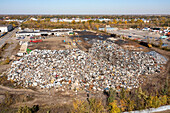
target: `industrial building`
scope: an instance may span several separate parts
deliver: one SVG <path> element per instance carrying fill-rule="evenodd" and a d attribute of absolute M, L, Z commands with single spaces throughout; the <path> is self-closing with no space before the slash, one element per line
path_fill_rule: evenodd
<path fill-rule="evenodd" d="M 57 36 L 68 35 L 73 32 L 73 29 L 55 29 L 51 30 L 26 30 L 20 31 L 16 33 L 16 37 L 25 36 L 47 36 L 52 35 Z"/>
<path fill-rule="evenodd" d="M 26 54 L 28 45 L 28 42 L 24 42 L 23 44 L 22 42 L 19 52 L 16 54 L 19 56 L 24 56 L 22 55 Z"/>
<path fill-rule="evenodd" d="M 13 26 L 11 25 L 0 25 L 0 32 L 8 32 L 12 30 L 13 28 Z"/>

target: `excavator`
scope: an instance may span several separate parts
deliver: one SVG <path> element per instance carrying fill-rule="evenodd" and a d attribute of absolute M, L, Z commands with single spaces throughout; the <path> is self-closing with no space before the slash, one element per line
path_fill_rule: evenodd
<path fill-rule="evenodd" d="M 28 54 L 33 50 L 31 50 L 27 48 L 27 54 Z"/>

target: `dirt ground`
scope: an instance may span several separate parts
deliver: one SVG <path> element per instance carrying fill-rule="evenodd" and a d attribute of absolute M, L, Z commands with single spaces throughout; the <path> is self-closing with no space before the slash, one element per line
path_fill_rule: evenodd
<path fill-rule="evenodd" d="M 20 46 L 18 43 L 19 42 L 13 41 L 8 41 L 4 47 L 0 49 L 0 62 L 2 62 L 8 58 L 11 60 L 10 61 L 9 63 L 4 65 L 0 64 L 0 74 L 7 70 L 10 66 L 12 62 L 12 59 L 9 58 L 11 58 L 12 55 L 16 55 L 19 50 Z"/>
<path fill-rule="evenodd" d="M 20 106 L 25 106 L 31 107 L 34 105 L 39 105 L 42 109 L 37 113 L 42 113 L 42 111 L 46 113 L 49 109 L 52 110 L 57 111 L 62 109 L 62 111 L 66 112 L 67 110 L 61 108 L 63 107 L 60 106 L 68 106 L 72 105 L 73 101 L 76 99 L 82 100 L 86 100 L 87 98 L 87 93 L 83 91 L 81 91 L 76 94 L 75 92 L 71 91 L 55 91 L 54 89 L 46 90 L 36 90 L 36 91 L 29 89 L 15 89 L 7 87 L 0 85 L 0 93 L 1 103 L 6 101 L 5 96 L 6 98 L 6 93 L 7 93 L 12 96 L 11 97 L 10 99 L 12 100 L 11 104 L 9 107 L 14 110 Z M 92 94 L 91 93 L 90 97 L 100 98 L 101 99 L 106 100 L 106 98 L 102 93 L 94 94 L 96 93 Z M 0 111 L 5 109 L 0 106 Z"/>
<path fill-rule="evenodd" d="M 70 42 L 72 42 L 72 40 L 68 37 L 50 37 L 46 39 L 43 39 L 43 42 L 35 43 L 30 43 L 28 47 L 28 48 L 32 50 L 36 49 L 45 50 L 43 49 L 52 50 L 57 50 L 72 49 L 77 47 L 71 44 L 67 44 Z M 63 41 L 65 40 L 66 42 Z"/>

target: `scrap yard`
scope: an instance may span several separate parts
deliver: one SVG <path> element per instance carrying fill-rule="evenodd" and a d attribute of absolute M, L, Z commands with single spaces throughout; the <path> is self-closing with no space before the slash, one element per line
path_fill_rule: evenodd
<path fill-rule="evenodd" d="M 139 88 L 140 83 L 144 82 L 139 77 L 156 73 L 160 73 L 165 68 L 161 65 L 167 63 L 167 59 L 160 55 L 161 54 L 154 55 L 153 52 L 148 53 L 140 52 L 133 52 L 123 49 L 119 46 L 115 44 L 108 42 L 104 42 L 106 43 L 100 42 L 102 43 L 94 43 L 90 49 L 88 53 L 86 53 L 78 49 L 62 50 L 57 51 L 55 50 L 35 50 L 31 51 L 28 55 L 26 55 L 18 61 L 15 61 L 12 65 L 7 74 L 8 80 L 12 80 L 18 83 L 16 84 L 24 87 L 28 87 L 30 86 L 42 88 L 54 88 L 62 91 L 71 89 L 78 90 L 87 90 L 102 91 L 109 88 L 115 88 L 119 90 L 119 87 L 122 87 L 130 89 L 135 88 Z"/>
<path fill-rule="evenodd" d="M 72 36 L 68 36 L 68 35 L 60 37 L 56 36 L 37 37 L 26 36 L 20 40 L 12 39 L 20 42 L 21 46 L 17 54 L 20 58 L 16 61 L 11 62 L 11 66 L 6 72 L 7 80 L 13 80 L 16 86 L 20 86 L 26 88 L 33 87 L 39 89 L 45 89 L 47 90 L 52 88 L 57 91 L 65 91 L 69 90 L 76 91 L 84 91 L 88 92 L 91 91 L 98 92 L 108 89 L 112 88 L 118 91 L 122 88 L 129 89 L 137 88 L 142 85 L 144 81 L 144 77 L 155 74 L 160 74 L 167 68 L 163 66 L 167 63 L 169 58 L 167 56 L 165 57 L 158 53 L 154 51 L 152 51 L 148 48 L 134 42 L 127 41 L 120 38 L 111 38 L 107 35 L 100 33 L 96 33 L 88 31 L 75 31 L 76 35 Z"/>
<path fill-rule="evenodd" d="M 1 0 L 0 15 L 0 113 L 170 113 L 170 47 L 170 0 L 90 0 L 26 0 Z"/>
<path fill-rule="evenodd" d="M 22 95 L 24 90 L 33 100 L 19 104 L 22 105 L 28 105 L 37 104 L 42 105 L 44 104 L 49 105 L 54 104 L 59 100 L 61 105 L 67 103 L 72 103 L 73 99 L 80 98 L 84 100 L 86 99 L 86 94 L 90 94 L 92 98 L 101 96 L 104 100 L 106 97 L 102 95 L 103 91 L 109 91 L 109 89 L 113 89 L 117 92 L 120 92 L 122 88 L 129 91 L 135 89 L 142 87 L 149 88 L 145 85 L 149 83 L 153 88 L 153 84 L 160 83 L 164 76 L 159 77 L 159 75 L 165 75 L 169 73 L 169 52 L 163 52 L 153 47 L 151 48 L 145 46 L 133 41 L 121 38 L 120 36 L 112 37 L 107 34 L 88 31 L 79 31 L 75 30 L 73 35 L 63 35 L 59 36 L 55 35 L 43 36 L 29 36 L 13 37 L 8 41 L 14 44 L 17 48 L 15 46 L 15 53 L 10 54 L 14 57 L 10 57 L 9 63 L 1 70 L 2 72 L 1 77 L 6 76 L 6 80 L 10 84 L 4 83 L 4 85 L 16 88 L 23 88 L 21 89 L 10 89 L 4 86 L 0 86 L 0 88 L 3 92 L 8 91 L 12 93 L 16 90 L 18 90 L 17 95 Z M 60 98 L 55 97 L 55 101 L 48 96 L 59 96 Z M 154 81 L 151 85 L 150 81 L 151 77 Z M 3 51 L 5 52 L 8 47 L 6 46 Z M 19 103 L 15 104 L 16 107 Z M 50 100 L 51 102 L 46 101 Z M 37 95 L 41 95 L 40 97 Z"/>

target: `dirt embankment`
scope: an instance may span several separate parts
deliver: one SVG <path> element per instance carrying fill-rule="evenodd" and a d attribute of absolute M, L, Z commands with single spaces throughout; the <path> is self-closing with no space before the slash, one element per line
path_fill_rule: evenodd
<path fill-rule="evenodd" d="M 157 93 L 153 91 L 159 91 L 163 88 L 166 83 L 167 80 L 169 84 L 170 83 L 169 79 L 170 75 L 170 52 L 168 51 L 161 50 L 157 48 L 152 47 L 154 48 L 152 48 L 149 50 L 155 51 L 159 53 L 165 57 L 166 57 L 168 61 L 167 60 L 167 64 L 163 65 L 165 66 L 165 68 L 162 72 L 162 73 L 150 75 L 146 77 L 142 86 L 142 88 L 146 90 L 151 93 Z"/>
<path fill-rule="evenodd" d="M 1 103 L 9 104 L 8 108 L 12 109 L 15 111 L 16 111 L 18 107 L 27 105 L 25 106 L 31 107 L 34 105 L 39 105 L 41 108 L 41 110 L 37 112 L 47 112 L 49 108 L 51 112 L 52 111 L 66 111 L 66 112 L 71 110 L 69 109 L 72 105 L 74 100 L 77 99 L 82 100 L 86 100 L 87 98 L 87 93 L 83 91 L 84 92 L 79 92 L 76 94 L 75 92 L 69 91 L 55 91 L 54 89 L 46 90 L 36 90 L 36 91 L 29 89 L 15 89 L 3 86 L 0 85 L 0 98 L 2 99 Z M 97 94 L 93 93 L 95 94 L 91 94 L 90 97 L 94 97 L 98 98 L 103 99 L 103 102 L 105 102 L 106 98 L 102 93 Z M 0 105 L 0 110 L 5 110 L 5 107 L 1 106 Z M 5 101 L 8 100 L 10 101 Z"/>

